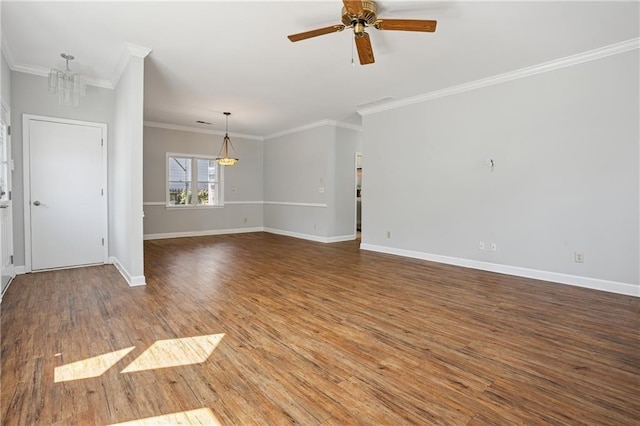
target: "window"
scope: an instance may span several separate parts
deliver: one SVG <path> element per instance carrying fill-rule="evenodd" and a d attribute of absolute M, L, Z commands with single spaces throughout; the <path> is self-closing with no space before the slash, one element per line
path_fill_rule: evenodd
<path fill-rule="evenodd" d="M 184 155 L 180 154 L 167 154 L 167 206 L 217 206 L 222 205 L 221 189 L 220 168 L 214 157 Z"/>

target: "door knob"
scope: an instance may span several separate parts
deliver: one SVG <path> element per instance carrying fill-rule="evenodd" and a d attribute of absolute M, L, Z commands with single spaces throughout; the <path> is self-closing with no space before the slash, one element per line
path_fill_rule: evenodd
<path fill-rule="evenodd" d="M 42 205 L 41 204 L 40 201 L 35 201 L 34 200 L 33 205 L 38 206 Z"/>

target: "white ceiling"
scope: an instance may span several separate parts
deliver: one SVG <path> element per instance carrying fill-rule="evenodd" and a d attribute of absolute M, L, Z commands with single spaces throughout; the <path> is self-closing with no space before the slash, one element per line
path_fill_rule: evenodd
<path fill-rule="evenodd" d="M 152 49 L 145 63 L 145 120 L 185 126 L 224 130 L 224 111 L 232 111 L 229 127 L 232 132 L 263 136 L 327 119 L 359 124 L 358 105 L 363 105 L 388 97 L 399 100 L 534 65 L 639 37 L 639 2 L 514 1 L 484 2 L 378 1 L 379 17 L 437 19 L 437 31 L 431 34 L 368 29 L 377 62 L 367 66 L 351 65 L 353 32 L 347 30 L 291 44 L 286 35 L 340 23 L 341 0 L 321 1 L 77 2 L 2 1 L 2 6 L 2 45 L 13 70 L 41 73 L 64 62 L 58 55 L 64 51 L 75 55 L 71 68 L 109 87 L 126 42 Z M 212 122 L 212 126 L 197 125 L 196 120 Z"/>

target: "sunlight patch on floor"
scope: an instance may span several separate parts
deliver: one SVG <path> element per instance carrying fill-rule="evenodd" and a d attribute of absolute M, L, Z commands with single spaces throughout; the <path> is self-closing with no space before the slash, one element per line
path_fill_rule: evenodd
<path fill-rule="evenodd" d="M 142 426 L 147 425 L 151 426 L 166 425 L 206 425 L 219 426 L 220 422 L 209 408 L 202 408 L 193 410 L 152 417 L 143 419 L 120 423 L 109 425 L 112 426 Z"/>
<path fill-rule="evenodd" d="M 206 361 L 223 337 L 224 333 L 176 339 L 161 340 L 157 341 L 144 352 L 122 371 L 122 373 L 128 373 L 147 370 L 189 365 L 202 363 Z"/>
<path fill-rule="evenodd" d="M 54 372 L 54 383 L 67 381 L 91 378 L 100 376 L 124 357 L 136 347 L 131 347 L 89 358 L 61 366 L 55 367 Z"/>

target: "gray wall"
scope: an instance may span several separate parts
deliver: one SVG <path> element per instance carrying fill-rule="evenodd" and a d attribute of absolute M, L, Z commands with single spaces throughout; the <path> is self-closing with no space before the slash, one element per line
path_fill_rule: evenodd
<path fill-rule="evenodd" d="M 0 76 L 1 85 L 0 88 L 0 97 L 7 105 L 11 106 L 11 72 L 3 52 L 0 56 L 1 61 Z"/>
<path fill-rule="evenodd" d="M 17 267 L 25 265 L 24 229 L 23 166 L 22 117 L 23 113 L 103 123 L 107 123 L 109 136 L 108 143 L 112 143 L 112 130 L 114 107 L 114 91 L 87 85 L 85 97 L 81 98 L 79 107 L 66 106 L 58 105 L 57 97 L 48 92 L 48 79 L 44 77 L 12 71 L 11 76 L 11 85 L 12 155 L 15 162 L 15 169 L 13 173 L 13 219 L 14 263 Z"/>
<path fill-rule="evenodd" d="M 242 138 L 230 135 L 234 147 L 241 161 L 231 167 L 223 167 L 223 189 L 225 205 L 221 207 L 165 208 L 166 189 L 166 152 L 187 154 L 216 156 L 220 148 L 223 136 L 218 135 L 145 126 L 144 132 L 144 197 L 145 205 L 144 236 L 156 236 L 160 234 L 183 233 L 207 233 L 213 231 L 252 229 L 263 227 L 263 213 L 262 209 L 263 193 L 262 181 L 263 177 L 263 146 L 261 141 Z"/>
<path fill-rule="evenodd" d="M 329 214 L 327 208 L 328 198 L 332 197 L 332 189 L 329 185 L 327 171 L 329 159 L 329 153 L 336 135 L 333 126 L 322 126 L 269 139 L 264 141 L 264 224 L 265 228 L 303 235 L 326 237 L 330 234 Z M 321 187 L 325 192 L 319 192 Z"/>
<path fill-rule="evenodd" d="M 363 245 L 465 259 L 627 284 L 639 295 L 639 117 L 638 50 L 476 90 L 364 116 L 364 144 L 366 195 L 363 199 Z M 574 251 L 584 252 L 584 263 L 574 262 Z M 479 240 L 488 243 L 484 252 L 478 249 Z M 496 162 L 492 173 L 487 162 L 490 158 Z M 497 242 L 497 252 L 491 252 L 488 245 Z"/>
<path fill-rule="evenodd" d="M 326 183 L 327 179 L 327 166 L 329 155 L 329 149 L 335 138 L 334 127 L 325 125 L 265 140 L 264 157 L 264 191 L 265 201 L 308 203 L 327 203 Z M 324 194 L 319 191 L 320 187 L 326 188 Z"/>
<path fill-rule="evenodd" d="M 343 128 L 331 121 L 305 130 L 271 138 L 265 141 L 264 155 L 265 229 L 305 238 L 316 239 L 320 241 L 331 241 L 355 238 L 355 153 L 361 149 L 360 131 Z"/>

